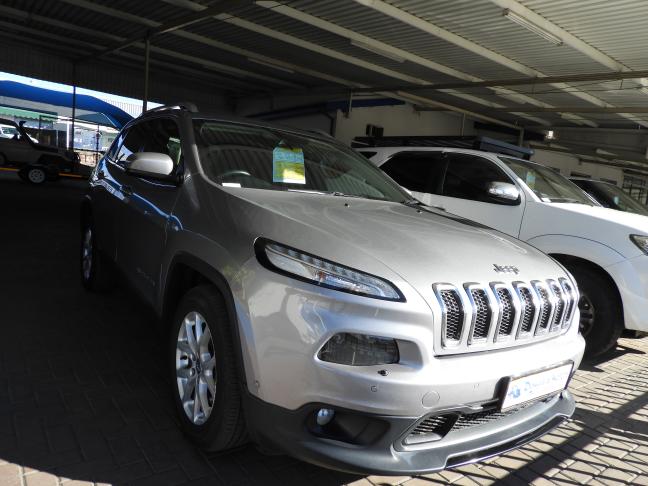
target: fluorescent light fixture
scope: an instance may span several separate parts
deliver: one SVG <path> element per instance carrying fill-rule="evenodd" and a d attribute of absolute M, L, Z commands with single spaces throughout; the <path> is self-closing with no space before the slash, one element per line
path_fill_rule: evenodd
<path fill-rule="evenodd" d="M 397 55 L 375 46 L 359 41 L 355 40 L 351 40 L 351 44 L 355 46 L 390 59 L 401 63 L 405 61 L 405 58 L 401 57 Z"/>
<path fill-rule="evenodd" d="M 503 15 L 512 21 L 557 46 L 562 45 L 563 43 L 562 39 L 558 37 L 520 15 L 508 9 L 504 9 Z"/>
<path fill-rule="evenodd" d="M 295 72 L 294 71 L 288 68 L 275 64 L 271 62 L 257 59 L 248 57 L 247 60 L 251 62 L 255 63 L 268 67 L 282 71 L 293 74 Z"/>
<path fill-rule="evenodd" d="M 554 130 L 549 130 L 546 132 L 545 139 L 546 140 L 555 140 L 556 138 L 556 136 Z"/>

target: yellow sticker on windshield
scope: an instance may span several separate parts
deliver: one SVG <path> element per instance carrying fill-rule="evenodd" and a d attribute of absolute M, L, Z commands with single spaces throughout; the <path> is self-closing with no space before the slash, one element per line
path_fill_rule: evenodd
<path fill-rule="evenodd" d="M 306 184 L 305 174 L 304 157 L 302 148 L 290 148 L 278 146 L 273 149 L 273 182 L 299 184 Z"/>

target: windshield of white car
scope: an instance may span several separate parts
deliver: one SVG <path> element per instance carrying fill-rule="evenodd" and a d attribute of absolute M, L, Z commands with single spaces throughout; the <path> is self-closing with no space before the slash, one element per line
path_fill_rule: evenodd
<path fill-rule="evenodd" d="M 602 204 L 622 211 L 644 215 L 648 215 L 648 208 L 632 197 L 617 186 L 609 183 L 597 181 L 587 181 L 588 186 L 592 188 L 591 194 Z"/>
<path fill-rule="evenodd" d="M 518 176 L 541 201 L 552 203 L 578 203 L 593 206 L 594 204 L 589 198 L 581 189 L 564 177 L 555 171 L 537 164 L 530 163 L 509 157 L 502 156 L 498 157 Z"/>
<path fill-rule="evenodd" d="M 206 175 L 209 179 L 225 187 L 262 189 L 266 190 L 293 191 L 309 194 L 323 194 L 397 202 L 412 199 L 409 195 L 379 169 L 356 152 L 337 143 L 281 129 L 204 119 L 194 120 L 194 132 L 201 164 Z"/>

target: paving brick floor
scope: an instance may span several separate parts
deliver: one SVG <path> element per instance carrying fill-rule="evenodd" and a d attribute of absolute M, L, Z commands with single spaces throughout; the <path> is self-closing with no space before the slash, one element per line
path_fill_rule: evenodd
<path fill-rule="evenodd" d="M 255 485 L 362 486 L 403 484 L 409 486 L 499 484 L 619 485 L 648 483 L 648 339 L 623 339 L 616 351 L 598 362 L 582 366 L 570 387 L 579 401 L 575 419 L 535 443 L 485 463 L 418 477 L 357 477 L 323 469 L 283 456 L 265 456 L 251 445 L 227 455 L 204 455 L 184 439 L 176 425 L 161 355 L 163 343 L 148 312 L 123 289 L 101 296 L 84 293 L 78 286 L 76 261 L 78 201 L 81 193 L 78 184 L 67 182 L 35 189 L 4 175 L 0 176 L 0 486 L 131 484 L 156 486 L 190 484 L 231 485 Z"/>

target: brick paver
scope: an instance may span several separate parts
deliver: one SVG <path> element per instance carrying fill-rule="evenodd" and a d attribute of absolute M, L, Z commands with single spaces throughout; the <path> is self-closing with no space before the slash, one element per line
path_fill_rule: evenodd
<path fill-rule="evenodd" d="M 616 351 L 599 362 L 582 365 L 570 386 L 578 401 L 578 409 L 572 421 L 530 445 L 486 462 L 419 477 L 358 477 L 323 469 L 283 456 L 262 455 L 252 444 L 227 455 L 205 455 L 186 441 L 176 425 L 162 357 L 163 343 L 148 312 L 123 289 L 101 297 L 83 292 L 78 285 L 76 260 L 79 187 L 70 182 L 35 188 L 1 177 L 0 182 L 0 211 L 2 226 L 0 241 L 0 486 L 141 484 L 158 486 L 187 484 L 234 485 L 299 485 L 319 486 L 436 485 L 533 484 L 584 485 L 648 484 L 648 339 L 622 339 Z"/>

